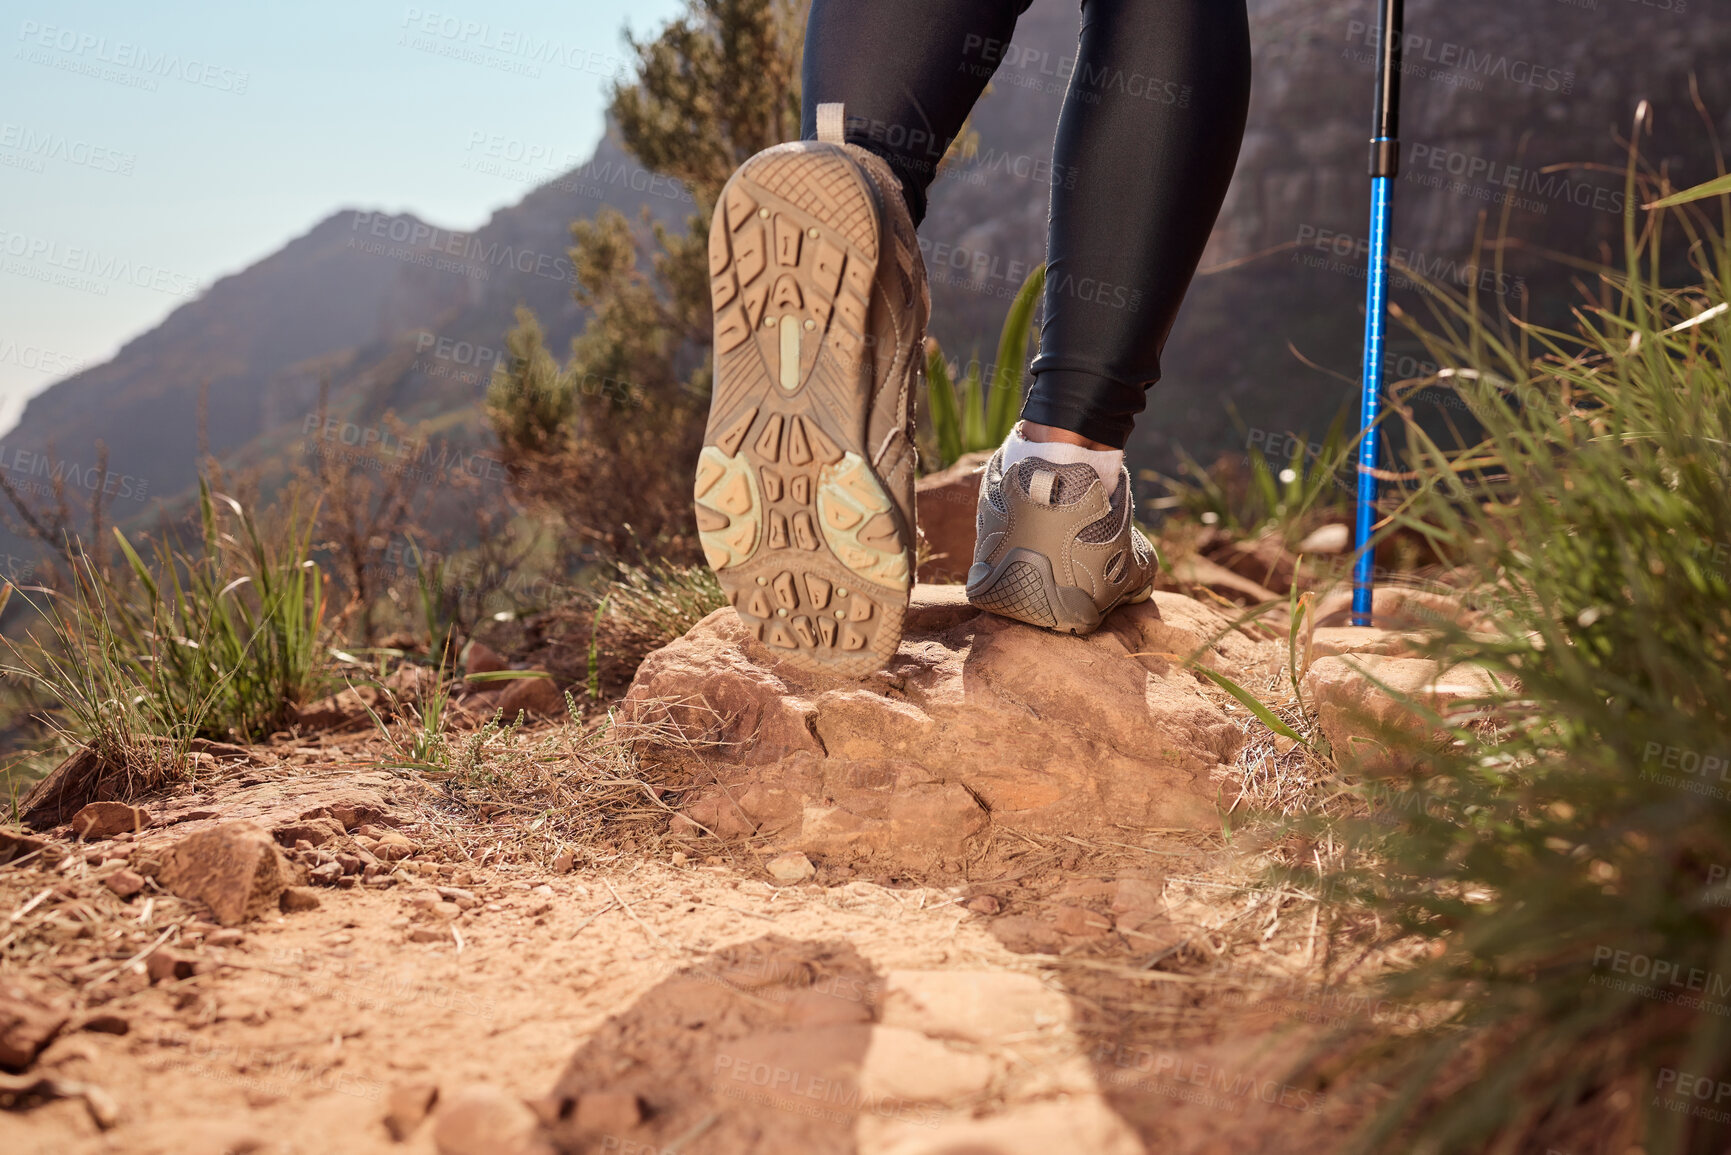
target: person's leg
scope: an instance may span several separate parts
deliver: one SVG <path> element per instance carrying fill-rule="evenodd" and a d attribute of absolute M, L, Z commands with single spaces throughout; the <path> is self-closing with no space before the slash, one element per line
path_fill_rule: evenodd
<path fill-rule="evenodd" d="M 846 110 L 846 140 L 882 156 L 900 180 L 915 225 L 924 218 L 927 190 L 935 178 L 937 166 L 997 67 L 1019 17 L 1032 0 L 813 0 L 807 27 L 803 63 L 803 137 L 815 138 L 817 105 L 841 102 Z"/>
<path fill-rule="evenodd" d="M 1024 433 L 1031 441 L 1064 442 L 1097 450 L 1122 449 L 1145 402 L 1145 390 L 1160 377 L 1160 355 L 1212 229 L 1235 168 L 1246 120 L 1251 81 L 1248 25 L 1244 0 L 1085 0 L 1078 62 L 1066 95 L 1056 142 L 1041 351 L 1033 366 L 1035 379 L 1022 411 Z"/>

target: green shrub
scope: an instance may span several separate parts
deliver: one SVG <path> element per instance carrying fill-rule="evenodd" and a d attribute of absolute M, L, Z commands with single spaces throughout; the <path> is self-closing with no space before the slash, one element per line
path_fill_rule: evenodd
<path fill-rule="evenodd" d="M 1517 688 L 1447 722 L 1451 741 L 1408 779 L 1365 787 L 1366 797 L 1401 790 L 1402 806 L 1373 805 L 1372 818 L 1313 830 L 1348 839 L 1352 861 L 1329 884 L 1368 903 L 1392 937 L 1431 943 L 1391 984 L 1391 995 L 1429 1009 L 1426 1028 L 1376 1039 L 1357 1059 L 1392 1094 L 1360 1139 L 1364 1149 L 1441 1152 L 1641 1149 L 1653 1153 L 1723 1151 L 1731 1128 L 1677 1093 L 1680 1080 L 1731 1078 L 1731 678 L 1731 420 L 1728 197 L 1718 201 L 1718 228 L 1697 205 L 1643 216 L 1632 164 L 1623 268 L 1604 270 L 1572 333 L 1486 318 L 1475 296 L 1440 298 L 1424 339 L 1484 429 L 1483 442 L 1464 452 L 1446 451 L 1404 422 L 1419 480 L 1385 527 L 1425 534 L 1444 558 L 1477 577 L 1470 592 L 1491 626 L 1445 625 L 1431 652 L 1449 662 L 1476 662 Z M 1681 237 L 1692 274 L 1684 286 L 1664 287 L 1661 244 Z"/>
<path fill-rule="evenodd" d="M 304 516 L 292 501 L 277 524 L 263 530 L 235 499 L 214 493 L 200 480 L 201 550 L 190 555 L 163 538 L 154 542 L 154 564 L 148 564 L 118 529 L 114 533 L 128 564 L 128 573 L 111 575 L 80 554 L 70 590 L 51 594 L 37 607 L 49 636 L 10 646 L 21 662 L 7 671 L 30 682 L 49 700 L 54 722 L 70 741 L 91 747 L 113 765 L 158 764 L 157 750 L 169 749 L 176 764 L 183 762 L 186 743 L 195 737 L 263 739 L 319 690 L 326 665 L 325 576 L 310 558 L 315 515 Z"/>

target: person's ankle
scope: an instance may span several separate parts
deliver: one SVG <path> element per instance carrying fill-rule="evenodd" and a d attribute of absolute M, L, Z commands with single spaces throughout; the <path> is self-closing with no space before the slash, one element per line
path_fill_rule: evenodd
<path fill-rule="evenodd" d="M 1117 447 L 1089 439 L 1070 430 L 1023 420 L 1019 422 L 1017 428 L 1025 440 L 1037 443 L 1058 443 L 1074 445 L 1096 452 L 1121 452 Z"/>
<path fill-rule="evenodd" d="M 1123 467 L 1123 451 L 1088 439 L 1067 430 L 1020 421 L 1012 430 L 1004 443 L 1002 461 L 1005 471 L 1021 460 L 1037 457 L 1058 464 L 1086 464 L 1095 470 L 1109 495 L 1116 492 Z M 1029 436 L 1030 431 L 1048 436 Z"/>

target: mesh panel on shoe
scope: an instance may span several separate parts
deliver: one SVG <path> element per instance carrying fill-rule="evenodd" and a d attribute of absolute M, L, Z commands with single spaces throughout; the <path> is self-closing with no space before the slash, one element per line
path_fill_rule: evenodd
<path fill-rule="evenodd" d="M 1029 458 L 1017 464 L 1021 467 L 1019 483 L 1023 495 L 1029 494 L 1035 472 L 1046 471 L 1055 475 L 1050 504 L 1056 506 L 1070 504 L 1081 499 L 1098 476 L 1092 466 L 1080 463 L 1056 464 L 1048 462 L 1041 458 Z"/>
<path fill-rule="evenodd" d="M 1110 513 L 1079 531 L 1077 541 L 1087 544 L 1106 544 L 1117 538 L 1124 524 L 1128 501 L 1127 478 L 1121 476 L 1118 487 L 1112 498 Z"/>
<path fill-rule="evenodd" d="M 1009 512 L 1003 493 L 1003 475 L 1000 467 L 1001 455 L 995 455 L 989 460 L 987 470 L 982 482 L 982 493 L 987 501 L 1000 514 L 1007 517 Z"/>

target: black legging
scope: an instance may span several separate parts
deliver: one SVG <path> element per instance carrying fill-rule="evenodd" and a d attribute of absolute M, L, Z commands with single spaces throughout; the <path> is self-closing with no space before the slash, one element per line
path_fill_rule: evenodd
<path fill-rule="evenodd" d="M 1203 251 L 1237 162 L 1249 100 L 1250 58 L 1245 0 L 1082 0 L 1080 47 L 1059 120 L 1055 145 L 1041 350 L 1022 417 L 1122 448 L 1160 370 L 1160 354 Z M 846 104 L 846 139 L 880 154 L 898 174 L 917 224 L 939 161 L 1004 56 L 1018 18 L 1032 0 L 813 0 L 804 49 L 804 136 L 815 137 L 815 106 L 834 101 Z"/>

